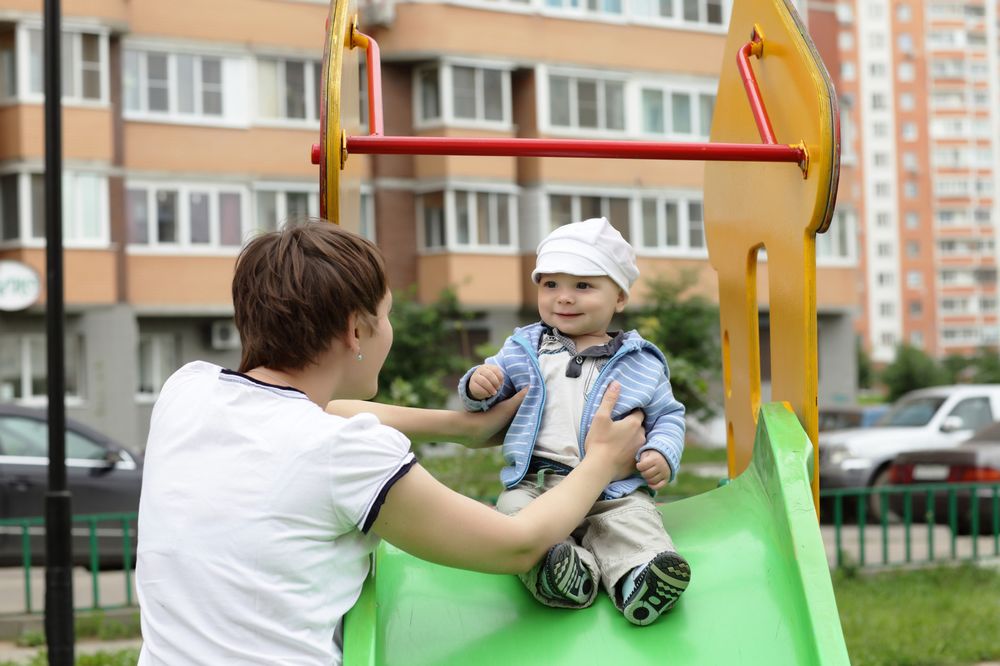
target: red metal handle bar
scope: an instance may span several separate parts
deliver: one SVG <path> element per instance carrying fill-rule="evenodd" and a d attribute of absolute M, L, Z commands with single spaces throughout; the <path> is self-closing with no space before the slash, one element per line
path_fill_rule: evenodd
<path fill-rule="evenodd" d="M 777 142 L 749 59 L 751 55 L 761 58 L 763 42 L 755 27 L 750 41 L 743 46 L 737 53 L 737 66 L 746 91 L 752 114 L 762 140 L 766 144 L 776 144 Z"/>
<path fill-rule="evenodd" d="M 445 155 L 544 157 L 575 157 L 629 159 L 653 159 L 729 161 L 788 162 L 798 163 L 806 158 L 801 146 L 721 143 L 673 143 L 646 141 L 632 141 L 511 138 L 398 137 L 392 136 L 349 136 L 346 141 L 348 154 Z"/>
<path fill-rule="evenodd" d="M 382 136 L 384 132 L 384 124 L 382 112 L 380 50 L 376 40 L 352 27 L 352 42 L 366 47 L 369 130 L 371 136 Z"/>
<path fill-rule="evenodd" d="M 346 137 L 346 152 L 357 154 L 443 155 L 545 157 L 578 157 L 589 158 L 780 162 L 798 163 L 805 173 L 808 156 L 803 145 L 777 144 L 749 59 L 751 55 L 761 57 L 763 41 L 756 27 L 749 42 L 738 51 L 737 64 L 763 144 L 707 143 L 674 143 L 645 141 L 577 140 L 514 138 L 385 137 L 382 112 L 380 48 L 373 38 L 352 27 L 352 45 L 366 47 L 369 123 L 370 135 Z M 313 145 L 313 164 L 319 163 L 319 147 Z"/>

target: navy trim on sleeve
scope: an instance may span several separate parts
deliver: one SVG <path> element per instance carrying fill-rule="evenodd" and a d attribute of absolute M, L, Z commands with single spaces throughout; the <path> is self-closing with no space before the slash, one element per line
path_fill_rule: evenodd
<path fill-rule="evenodd" d="M 417 464 L 416 457 L 404 465 L 390 478 L 386 482 L 382 487 L 374 501 L 372 506 L 361 529 L 363 533 L 367 534 L 375 521 L 384 502 L 387 494 L 394 484 L 408 472 Z"/>

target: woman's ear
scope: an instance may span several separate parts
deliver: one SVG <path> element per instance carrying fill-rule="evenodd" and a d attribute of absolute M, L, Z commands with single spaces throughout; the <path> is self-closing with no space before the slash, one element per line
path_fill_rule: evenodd
<path fill-rule="evenodd" d="M 360 354 L 360 327 L 361 323 L 356 312 L 352 312 L 348 317 L 346 330 L 344 336 L 344 345 L 354 354 Z"/>

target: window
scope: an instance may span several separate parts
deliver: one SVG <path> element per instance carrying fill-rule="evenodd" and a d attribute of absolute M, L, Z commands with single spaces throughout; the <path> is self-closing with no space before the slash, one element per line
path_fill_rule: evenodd
<path fill-rule="evenodd" d="M 549 75 L 549 121 L 553 127 L 623 131 L 625 126 L 624 82 L 616 80 L 595 79 L 556 75 Z M 676 113 L 678 117 L 682 117 L 684 112 L 684 100 L 678 100 Z M 690 96 L 686 99 L 689 119 L 690 119 Z"/>
<path fill-rule="evenodd" d="M 64 171 L 62 185 L 63 213 L 63 237 L 66 244 L 72 246 L 85 246 L 106 245 L 109 241 L 108 187 L 106 176 L 90 172 Z M 0 176 L 0 241 L 18 241 L 39 244 L 46 240 L 44 175 L 36 173 L 14 173 Z"/>
<path fill-rule="evenodd" d="M 107 35 L 82 32 L 63 32 L 61 36 L 61 54 L 62 96 L 64 101 L 73 102 L 104 102 L 108 101 L 107 80 L 108 44 Z M 29 28 L 27 32 L 29 60 L 27 90 L 29 95 L 39 96 L 44 94 L 43 58 L 43 34 L 41 29 Z"/>
<path fill-rule="evenodd" d="M 882 93 L 876 93 L 871 96 L 871 108 L 874 110 L 883 110 L 888 108 L 886 95 Z"/>
<path fill-rule="evenodd" d="M 882 242 L 877 244 L 877 255 L 880 257 L 890 257 L 894 255 L 894 249 L 891 243 Z"/>
<path fill-rule="evenodd" d="M 903 82 L 909 82 L 914 80 L 915 76 L 914 64 L 907 62 L 903 62 L 898 65 L 897 70 L 898 79 Z M 912 95 L 911 97 L 911 105 L 912 103 Z M 910 106 L 911 110 L 912 106 Z"/>
<path fill-rule="evenodd" d="M 435 122 L 499 125 L 509 126 L 511 122 L 511 109 L 510 72 L 503 69 L 452 64 L 436 64 L 417 69 L 415 73 L 415 98 L 416 116 L 421 123 Z"/>
<path fill-rule="evenodd" d="M 155 398 L 166 380 L 180 365 L 180 339 L 176 334 L 139 334 L 139 341 L 137 370 L 138 376 L 137 396 L 144 398 Z"/>
<path fill-rule="evenodd" d="M 507 192 L 474 191 L 465 189 L 451 189 L 441 192 L 430 192 L 418 196 L 418 215 L 423 231 L 423 250 L 464 249 L 485 249 L 494 251 L 498 248 L 514 249 L 516 245 L 516 202 L 514 194 Z"/>
<path fill-rule="evenodd" d="M 891 186 L 889 182 L 884 181 L 880 181 L 875 183 L 874 188 L 874 192 L 876 197 L 889 197 L 891 194 Z"/>
<path fill-rule="evenodd" d="M 902 138 L 906 141 L 915 141 L 918 139 L 919 133 L 916 123 L 911 122 L 904 122 L 902 125 Z"/>
<path fill-rule="evenodd" d="M 818 261 L 842 259 L 854 259 L 853 239 L 855 234 L 856 218 L 853 211 L 845 210 L 837 210 L 829 229 L 824 233 L 816 235 L 816 253 Z"/>
<path fill-rule="evenodd" d="M 359 228 L 359 234 L 363 237 L 374 242 L 376 241 L 375 216 L 374 205 L 374 194 L 370 191 L 362 190 L 360 197 L 360 208 L 359 215 L 360 219 Z"/>
<path fill-rule="evenodd" d="M 895 312 L 895 308 L 893 302 L 884 301 L 879 303 L 879 315 L 882 317 L 890 317 L 894 316 Z"/>
<path fill-rule="evenodd" d="M 630 17 L 665 20 L 675 23 L 691 23 L 709 26 L 724 26 L 727 19 L 727 10 L 732 0 L 632 0 L 627 4 Z M 579 0 L 546 0 L 550 6 L 577 6 Z M 595 4 L 595 0 L 587 0 L 588 9 Z M 620 0 L 611 5 L 616 8 L 620 7 Z M 613 13 L 620 13 L 620 9 L 616 9 Z"/>
<path fill-rule="evenodd" d="M 907 22 L 911 20 L 912 14 L 912 10 L 909 4 L 902 3 L 896 6 L 896 15 L 897 21 L 902 22 Z"/>
<path fill-rule="evenodd" d="M 915 99 L 913 93 L 902 93 L 899 97 L 899 102 L 901 110 L 908 111 L 913 111 L 915 104 Z"/>
<path fill-rule="evenodd" d="M 841 78 L 845 81 L 853 81 L 856 75 L 854 62 L 848 61 L 843 61 L 841 64 Z"/>
<path fill-rule="evenodd" d="M 47 352 L 45 336 L 40 334 L 6 334 L 0 336 L 0 401 L 43 402 L 47 400 Z M 84 370 L 83 343 L 80 336 L 70 334 L 65 337 L 65 365 L 66 399 L 78 400 L 82 397 Z"/>
<path fill-rule="evenodd" d="M 912 258 L 918 258 L 920 255 L 920 242 L 916 240 L 907 240 L 906 243 L 906 253 L 907 257 Z"/>
<path fill-rule="evenodd" d="M 945 419 L 956 418 L 962 422 L 958 429 L 969 430 L 977 430 L 993 422 L 993 417 L 989 397 L 976 397 L 963 400 L 956 404 Z M 962 337 L 976 337 L 974 331 L 972 336 L 967 335 Z"/>
<path fill-rule="evenodd" d="M 261 118 L 308 121 L 313 122 L 318 121 L 320 104 L 322 66 L 320 61 L 267 58 L 258 58 L 257 65 L 258 113 Z M 221 114 L 221 87 L 219 93 L 219 109 Z"/>
<path fill-rule="evenodd" d="M 918 186 L 916 181 L 908 181 L 904 183 L 904 196 L 909 199 L 917 198 L 918 194 Z"/>
<path fill-rule="evenodd" d="M 907 212 L 904 217 L 905 221 L 905 225 L 907 229 L 918 229 L 920 221 L 919 214 L 915 212 Z"/>
<path fill-rule="evenodd" d="M 551 229 L 573 221 L 602 217 L 607 218 L 613 227 L 620 232 L 625 239 L 632 242 L 630 206 L 631 198 L 620 196 L 598 196 L 584 195 L 550 194 L 548 198 L 549 204 L 549 214 Z"/>
<path fill-rule="evenodd" d="M 912 270 L 907 272 L 906 281 L 907 279 L 907 287 L 915 289 L 922 288 L 923 286 L 923 275 L 920 271 Z"/>
<path fill-rule="evenodd" d="M 306 218 L 319 216 L 319 194 L 315 188 L 273 189 L 269 186 L 257 186 L 256 199 L 256 229 L 261 232 L 276 230 L 286 222 L 302 221 Z"/>
<path fill-rule="evenodd" d="M 889 212 L 881 211 L 877 212 L 875 216 L 876 226 L 880 228 L 888 228 L 891 224 L 891 216 Z"/>
<path fill-rule="evenodd" d="M 123 79 L 125 111 L 134 115 L 175 116 L 183 118 L 193 118 L 222 119 L 225 111 L 225 99 L 224 63 L 222 58 L 189 54 L 130 50 L 126 49 L 124 53 Z M 277 96 L 282 91 L 272 85 L 270 90 L 275 96 L 274 104 L 278 105 L 290 98 L 287 94 L 279 100 Z M 262 74 L 262 87 L 268 87 Z M 263 115 L 268 109 L 261 109 Z"/>
<path fill-rule="evenodd" d="M 838 45 L 841 50 L 851 50 L 854 46 L 854 36 L 852 32 L 845 30 L 838 33 Z"/>
<path fill-rule="evenodd" d="M 923 310 L 923 305 L 922 301 L 918 300 L 912 300 L 908 302 L 908 311 L 910 316 L 914 318 L 918 318 L 922 316 Z"/>
<path fill-rule="evenodd" d="M 583 3 L 578 0 L 545 0 L 545 7 L 552 9 L 558 9 L 575 12 L 582 12 L 600 14 L 623 14 L 622 0 L 585 0 Z"/>
<path fill-rule="evenodd" d="M 691 254 L 703 256 L 706 246 L 703 207 L 700 199 L 675 195 L 657 197 L 643 196 L 639 201 L 639 211 L 641 215 L 637 229 L 641 235 L 637 242 L 632 243 L 639 249 L 650 251 L 667 251 L 673 254 Z"/>
<path fill-rule="evenodd" d="M 129 234 L 129 243 L 133 246 L 219 249 L 217 248 L 237 248 L 242 244 L 244 236 L 244 196 L 241 188 L 197 184 L 163 185 L 128 183 L 126 193 L 126 217 Z"/>
<path fill-rule="evenodd" d="M 654 88 L 642 88 L 641 93 L 642 119 L 642 131 L 651 134 L 670 134 L 688 136 L 694 135 L 707 138 L 710 133 L 715 101 L 714 94 L 670 90 Z"/>

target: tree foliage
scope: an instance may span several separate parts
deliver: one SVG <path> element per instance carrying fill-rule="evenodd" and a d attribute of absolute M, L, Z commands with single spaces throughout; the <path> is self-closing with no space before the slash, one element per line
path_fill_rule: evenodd
<path fill-rule="evenodd" d="M 858 384 L 859 388 L 869 389 L 873 386 L 875 378 L 875 371 L 870 357 L 863 345 L 860 336 L 856 342 L 857 354 L 857 368 Z"/>
<path fill-rule="evenodd" d="M 719 316 L 718 306 L 702 296 L 689 293 L 698 280 L 694 272 L 684 272 L 675 278 L 655 278 L 647 284 L 647 301 L 642 308 L 633 309 L 626 317 L 628 326 L 636 328 L 641 335 L 661 349 L 667 357 L 671 383 L 676 398 L 686 406 L 688 412 L 700 418 L 711 416 L 716 410 L 709 396 L 709 381 L 717 375 L 721 364 L 718 338 Z"/>
<path fill-rule="evenodd" d="M 895 360 L 884 368 L 881 374 L 881 378 L 887 389 L 887 398 L 890 402 L 895 400 L 907 392 L 921 388 L 945 384 L 950 381 L 947 371 L 925 352 L 907 344 L 903 344 L 897 347 Z"/>
<path fill-rule="evenodd" d="M 445 290 L 434 303 L 422 304 L 417 302 L 414 289 L 394 292 L 393 308 L 390 317 L 394 331 L 393 347 L 380 374 L 378 400 L 399 405 L 434 408 L 444 406 L 453 389 L 446 380 L 446 376 L 466 370 L 467 362 L 456 351 L 456 338 L 461 328 L 460 323 L 471 316 L 462 310 L 454 293 Z"/>

